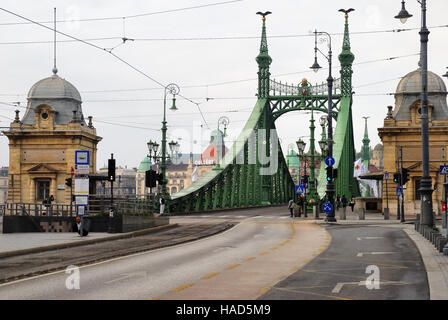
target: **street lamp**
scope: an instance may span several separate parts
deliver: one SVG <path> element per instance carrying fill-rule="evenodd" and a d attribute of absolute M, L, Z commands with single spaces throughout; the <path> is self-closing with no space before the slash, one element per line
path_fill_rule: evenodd
<path fill-rule="evenodd" d="M 229 118 L 225 116 L 222 116 L 218 119 L 217 130 L 218 139 L 217 144 L 217 163 L 215 168 L 213 169 L 217 170 L 221 170 L 220 164 L 220 158 L 222 157 L 222 153 L 224 146 L 224 144 L 221 145 L 220 132 L 219 127 L 220 129 L 220 125 L 224 125 L 224 131 L 223 135 L 222 142 L 224 142 L 224 137 L 226 136 L 226 132 L 227 126 L 230 122 Z"/>
<path fill-rule="evenodd" d="M 303 162 L 304 160 L 304 165 L 302 166 L 304 170 L 303 180 L 302 184 L 304 189 L 304 194 L 303 209 L 304 217 L 307 217 L 306 206 L 306 190 L 307 188 L 305 184 L 309 181 L 305 180 L 307 179 L 307 160 L 305 154 L 304 156 L 304 152 L 306 144 L 302 139 L 299 139 L 296 143 L 298 149 L 299 157 L 300 161 Z"/>
<path fill-rule="evenodd" d="M 408 18 L 412 17 L 412 15 L 408 13 L 408 12 L 405 7 L 405 1 L 403 0 L 402 3 L 402 8 L 398 15 L 396 16 L 395 17 L 395 18 L 400 20 L 403 24 L 406 23 L 406 22 Z"/>
<path fill-rule="evenodd" d="M 426 0 L 417 0 L 421 5 L 421 9 L 422 23 L 420 33 L 419 31 L 420 37 L 421 49 L 420 56 L 422 84 L 422 93 L 421 118 L 422 160 L 422 177 L 419 191 L 422 197 L 421 204 L 422 211 L 421 218 L 421 224 L 432 227 L 434 223 L 432 199 L 432 182 L 429 170 L 429 140 L 428 117 L 428 94 L 427 89 L 428 79 L 427 75 L 428 71 L 427 65 L 428 51 L 427 47 L 429 32 L 426 23 Z M 395 18 L 399 19 L 403 24 L 411 15 L 405 10 L 405 1 L 403 0 L 402 3 L 402 8 L 399 14 Z"/>
<path fill-rule="evenodd" d="M 334 80 L 332 76 L 332 47 L 331 45 L 332 41 L 330 33 L 315 30 L 314 35 L 315 33 L 315 62 L 311 68 L 316 72 L 320 69 L 317 60 L 317 50 L 327 59 L 329 66 L 329 74 L 327 79 L 328 93 L 328 113 L 327 117 L 328 129 L 328 136 L 326 140 L 327 144 L 327 157 L 333 157 L 333 139 L 332 116 L 333 99 L 332 95 L 333 85 Z M 336 222 L 334 206 L 334 196 L 335 188 L 333 180 L 327 181 L 326 196 L 326 200 L 332 204 L 332 211 L 328 213 L 325 220 L 328 222 Z M 317 35 L 326 35 L 328 38 L 328 55 L 325 55 L 317 46 Z M 352 11 L 354 10 L 350 8 L 348 12 Z"/>
<path fill-rule="evenodd" d="M 320 124 L 322 128 L 321 140 L 318 142 L 321 150 L 321 155 L 322 161 L 325 157 L 325 153 L 326 155 L 328 147 L 327 143 L 325 127 L 326 125 L 326 120 L 327 120 L 325 116 L 322 116 L 320 119 Z"/>

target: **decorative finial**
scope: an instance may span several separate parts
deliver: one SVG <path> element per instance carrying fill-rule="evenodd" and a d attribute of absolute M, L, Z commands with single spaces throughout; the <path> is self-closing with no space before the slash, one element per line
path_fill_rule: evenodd
<path fill-rule="evenodd" d="M 14 121 L 14 123 L 20 123 L 20 120 L 19 115 L 20 111 L 19 110 L 15 110 L 16 115 Z"/>
<path fill-rule="evenodd" d="M 94 118 L 92 116 L 88 116 L 88 121 L 89 119 L 88 126 L 89 128 L 93 128 L 92 118 Z"/>
<path fill-rule="evenodd" d="M 260 12 L 255 13 L 262 16 L 262 20 L 265 21 L 266 19 L 265 17 L 273 12 L 268 11 L 264 12 L 265 13 L 258 11 Z"/>
<path fill-rule="evenodd" d="M 56 75 L 58 71 L 58 70 L 56 66 L 56 6 L 54 9 L 54 66 L 52 70 L 54 76 L 55 75 Z"/>

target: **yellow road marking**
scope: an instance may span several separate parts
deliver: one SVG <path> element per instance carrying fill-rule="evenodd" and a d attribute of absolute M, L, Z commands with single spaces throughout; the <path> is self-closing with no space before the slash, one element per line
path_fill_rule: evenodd
<path fill-rule="evenodd" d="M 278 247 L 275 247 L 271 248 L 271 250 L 276 250 L 277 248 Z"/>
<path fill-rule="evenodd" d="M 236 264 L 229 266 L 225 269 L 228 270 L 229 270 L 237 267 L 241 265 L 239 264 Z"/>
<path fill-rule="evenodd" d="M 296 272 L 297 271 L 300 269 L 297 265 L 296 267 L 291 268 L 290 271 Z"/>
<path fill-rule="evenodd" d="M 263 252 L 261 252 L 260 255 L 265 255 L 269 253 L 265 251 Z"/>
<path fill-rule="evenodd" d="M 250 257 L 245 260 L 243 261 L 250 261 L 256 259 L 255 257 Z"/>
<path fill-rule="evenodd" d="M 264 294 L 272 288 L 270 287 L 265 287 L 261 289 L 260 288 L 259 294 L 262 295 Z"/>
<path fill-rule="evenodd" d="M 214 272 L 212 273 L 211 273 L 202 277 L 202 279 L 209 279 L 219 274 L 219 272 Z"/>
<path fill-rule="evenodd" d="M 147 299 L 150 300 L 162 300 L 159 298 L 149 298 L 151 299 Z"/>
<path fill-rule="evenodd" d="M 310 259 L 305 259 L 304 262 L 306 263 L 310 262 Z"/>
<path fill-rule="evenodd" d="M 171 292 L 178 292 L 183 290 L 189 287 L 193 286 L 193 284 L 189 283 L 186 284 L 181 286 L 175 289 L 171 290 Z"/>

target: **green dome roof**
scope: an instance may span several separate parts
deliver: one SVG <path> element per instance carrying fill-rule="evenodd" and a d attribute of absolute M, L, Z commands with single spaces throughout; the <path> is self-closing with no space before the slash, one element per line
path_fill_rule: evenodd
<path fill-rule="evenodd" d="M 299 158 L 297 154 L 294 150 L 290 150 L 286 158 L 286 162 L 288 167 L 300 167 L 300 162 Z"/>
<path fill-rule="evenodd" d="M 145 172 L 151 169 L 152 164 L 149 158 L 146 156 L 141 162 L 138 168 L 137 172 Z"/>

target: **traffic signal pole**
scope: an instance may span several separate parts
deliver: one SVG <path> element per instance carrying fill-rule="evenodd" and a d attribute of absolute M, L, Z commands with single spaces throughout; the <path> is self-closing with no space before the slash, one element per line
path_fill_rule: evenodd
<path fill-rule="evenodd" d="M 405 222 L 405 218 L 404 213 L 405 215 L 404 208 L 404 189 L 403 187 L 406 182 L 405 180 L 405 176 L 403 173 L 403 149 L 401 145 L 400 148 L 400 159 L 401 163 L 400 182 L 402 190 L 401 195 L 401 202 L 402 200 L 401 209 L 401 222 Z"/>

